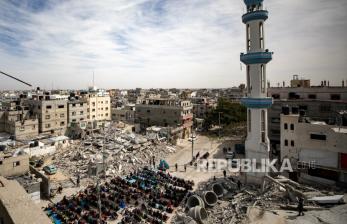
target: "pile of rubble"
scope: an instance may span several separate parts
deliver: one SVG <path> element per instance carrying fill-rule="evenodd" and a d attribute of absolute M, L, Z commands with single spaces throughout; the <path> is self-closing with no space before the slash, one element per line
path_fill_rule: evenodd
<path fill-rule="evenodd" d="M 154 160 L 158 161 L 164 158 L 169 154 L 175 151 L 175 147 L 164 142 L 149 140 L 141 135 L 131 133 L 115 128 L 111 128 L 103 133 L 94 133 L 91 135 L 85 137 L 85 139 L 78 141 L 65 151 L 57 151 L 54 158 L 53 163 L 55 165 L 64 173 L 75 178 L 79 175 L 82 178 L 93 176 L 105 169 L 106 176 L 110 176 L 125 175 L 138 169 L 145 166 L 150 166 Z"/>
<path fill-rule="evenodd" d="M 232 178 L 226 178 L 212 179 L 207 182 L 201 183 L 198 188 L 191 197 L 186 200 L 186 204 L 182 206 L 182 209 L 178 211 L 176 215 L 172 220 L 172 224 L 177 224 L 212 223 L 216 224 L 233 223 L 250 223 L 256 210 L 261 216 L 267 211 L 276 215 L 275 210 L 297 210 L 298 202 L 299 197 L 305 199 L 305 210 L 320 210 L 325 209 L 324 204 L 336 204 L 343 203 L 343 195 L 334 195 L 330 192 L 319 191 L 311 187 L 306 186 L 290 180 L 282 176 L 274 177 L 266 176 L 263 188 L 252 185 L 238 186 L 237 182 Z M 206 192 L 211 192 L 210 196 L 206 198 Z"/>

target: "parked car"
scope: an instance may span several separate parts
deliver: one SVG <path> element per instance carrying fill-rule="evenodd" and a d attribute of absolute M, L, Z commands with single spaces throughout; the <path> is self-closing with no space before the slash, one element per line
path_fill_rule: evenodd
<path fill-rule="evenodd" d="M 47 174 L 52 175 L 56 173 L 57 171 L 57 170 L 56 166 L 52 165 L 48 165 L 44 167 L 43 168 L 43 169 Z"/>

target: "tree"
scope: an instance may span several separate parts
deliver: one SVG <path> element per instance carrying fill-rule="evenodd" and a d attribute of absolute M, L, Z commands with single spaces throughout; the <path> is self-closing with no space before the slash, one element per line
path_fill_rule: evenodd
<path fill-rule="evenodd" d="M 214 125 L 218 125 L 219 123 L 219 113 L 221 113 L 220 116 L 220 122 L 222 126 L 229 126 L 227 125 L 243 122 L 247 120 L 247 112 L 246 107 L 238 103 L 234 103 L 224 98 L 219 98 L 218 101 L 217 107 L 209 113 L 208 113 L 206 118 L 204 122 L 204 128 L 207 130 L 213 126 Z"/>

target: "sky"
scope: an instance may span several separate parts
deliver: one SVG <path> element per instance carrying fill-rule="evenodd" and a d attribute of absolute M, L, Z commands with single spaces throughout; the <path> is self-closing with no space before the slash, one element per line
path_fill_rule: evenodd
<path fill-rule="evenodd" d="M 105 88 L 197 88 L 220 88 L 236 86 L 246 81 L 245 68 L 240 62 L 240 52 L 244 52 L 246 47 L 245 27 L 240 18 L 245 12 L 245 6 L 242 0 L 20 0 L 0 0 L 0 70 L 20 78 L 36 87 L 48 89 L 84 89 L 93 84 L 93 72 L 96 87 Z M 319 84 L 321 80 L 330 80 L 330 85 L 341 85 L 342 78 L 347 80 L 347 0 L 265 0 L 264 4 L 269 13 L 269 18 L 265 23 L 265 47 L 274 52 L 273 59 L 267 66 L 267 78 L 274 87 L 283 81 L 288 82 L 294 74 L 310 79 L 313 84 Z M 0 75 L 0 89 L 27 89 L 25 85 Z"/>

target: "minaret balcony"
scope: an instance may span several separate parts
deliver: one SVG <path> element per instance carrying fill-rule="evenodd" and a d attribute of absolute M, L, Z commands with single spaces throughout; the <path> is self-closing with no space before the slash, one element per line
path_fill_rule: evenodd
<path fill-rule="evenodd" d="M 241 53 L 240 58 L 240 59 L 243 63 L 247 65 L 250 64 L 265 64 L 272 60 L 272 56 L 273 52 L 270 52 L 267 51 L 263 52 L 259 52 L 245 53 L 247 54 Z"/>
<path fill-rule="evenodd" d="M 264 10 L 257 10 L 259 11 L 255 11 L 249 12 L 243 15 L 242 18 L 243 23 L 245 23 L 245 24 L 251 21 L 256 20 L 264 20 L 264 21 L 268 19 L 268 11 Z"/>
<path fill-rule="evenodd" d="M 248 108 L 262 109 L 263 108 L 269 108 L 271 107 L 273 103 L 273 99 L 272 97 L 258 98 L 253 98 L 243 97 L 245 98 L 241 98 L 241 104 L 242 104 Z"/>
<path fill-rule="evenodd" d="M 244 0 L 244 3 L 247 5 L 258 5 L 262 3 L 264 1 L 262 0 Z"/>

